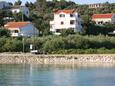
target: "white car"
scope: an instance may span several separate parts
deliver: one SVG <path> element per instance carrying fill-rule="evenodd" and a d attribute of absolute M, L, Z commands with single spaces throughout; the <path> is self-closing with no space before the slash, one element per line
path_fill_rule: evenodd
<path fill-rule="evenodd" d="M 31 50 L 30 53 L 34 54 L 38 54 L 38 50 Z"/>

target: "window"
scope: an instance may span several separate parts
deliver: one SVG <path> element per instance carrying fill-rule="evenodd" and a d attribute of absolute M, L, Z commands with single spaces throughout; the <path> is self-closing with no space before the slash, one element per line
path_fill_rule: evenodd
<path fill-rule="evenodd" d="M 27 12 L 26 10 L 26 14 L 29 14 L 28 10 Z"/>
<path fill-rule="evenodd" d="M 16 9 L 14 12 L 15 13 L 17 13 Z"/>
<path fill-rule="evenodd" d="M 103 21 L 99 21 L 98 24 L 103 24 Z"/>
<path fill-rule="evenodd" d="M 65 17 L 65 15 L 64 14 L 60 14 L 60 17 Z"/>
<path fill-rule="evenodd" d="M 105 24 L 108 24 L 108 22 L 105 22 Z"/>
<path fill-rule="evenodd" d="M 103 21 L 101 21 L 101 24 L 103 24 Z"/>
<path fill-rule="evenodd" d="M 100 22 L 97 23 L 100 24 Z"/>
<path fill-rule="evenodd" d="M 78 18 L 80 18 L 80 15 L 78 13 Z"/>
<path fill-rule="evenodd" d="M 14 30 L 14 33 L 18 33 L 18 30 Z"/>
<path fill-rule="evenodd" d="M 72 14 L 70 14 L 70 17 L 74 17 L 74 15 Z"/>
<path fill-rule="evenodd" d="M 61 31 L 60 29 L 56 29 L 57 34 L 58 32 L 62 32 Z"/>
<path fill-rule="evenodd" d="M 61 21 L 61 25 L 65 24 L 63 23 L 65 22 Z"/>
<path fill-rule="evenodd" d="M 70 20 L 70 24 L 72 25 L 76 22 L 74 20 Z"/>

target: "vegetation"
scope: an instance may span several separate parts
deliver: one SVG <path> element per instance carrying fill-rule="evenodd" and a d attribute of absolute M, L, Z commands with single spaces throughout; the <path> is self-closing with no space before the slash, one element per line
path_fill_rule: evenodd
<path fill-rule="evenodd" d="M 45 36 L 50 35 L 50 30 L 49 30 L 50 28 L 49 21 L 53 19 L 53 14 L 56 10 L 65 9 L 76 9 L 76 11 L 80 14 L 83 21 L 83 24 L 82 25 L 85 30 L 86 34 L 91 35 L 98 35 L 100 34 L 107 35 L 108 33 L 113 31 L 115 27 L 115 25 L 107 24 L 103 26 L 96 26 L 94 22 L 91 21 L 91 16 L 95 13 L 115 13 L 115 3 L 111 3 L 107 2 L 103 3 L 104 5 L 104 7 L 102 8 L 93 9 L 92 7 L 92 9 L 88 8 L 88 5 L 81 5 L 74 3 L 76 2 L 71 1 L 61 0 L 62 1 L 53 0 L 52 2 L 44 0 L 37 0 L 35 3 L 27 2 L 25 4 L 30 10 L 30 18 L 27 18 L 24 14 L 24 21 L 30 21 L 38 28 L 40 32 L 40 36 Z M 2 26 L 6 23 L 10 21 L 22 21 L 22 13 L 17 13 L 13 14 L 9 11 L 4 9 L 5 10 L 0 10 L 0 26 Z M 17 0 L 14 4 L 14 6 L 16 5 L 20 6 L 22 3 L 22 1 L 21 0 Z M 9 20 L 4 20 L 4 17 L 12 17 L 12 19 L 11 20 L 7 19 Z"/>
<path fill-rule="evenodd" d="M 17 5 L 21 5 L 22 3 L 22 1 L 18 0 L 17 1 L 16 0 L 14 4 Z"/>
<path fill-rule="evenodd" d="M 106 24 L 101 26 L 93 24 L 94 23 L 89 23 L 88 26 L 85 27 L 86 30 L 86 34 L 89 35 L 100 35 L 98 34 L 108 35 L 108 33 L 113 32 L 115 29 L 115 25 L 113 24 Z"/>
<path fill-rule="evenodd" d="M 23 38 L 25 39 L 23 42 L 22 38 L 13 38 L 9 37 L 9 31 L 8 31 L 4 29 L 0 29 L 0 52 L 22 52 L 23 48 L 23 43 L 24 41 L 25 48 L 25 52 L 29 52 L 30 51 L 29 48 L 30 44 L 34 44 L 34 46 L 37 50 L 42 51 L 44 51 L 51 54 L 79 54 L 100 53 L 115 53 L 115 39 L 114 37 L 110 37 L 109 38 L 108 33 L 113 31 L 114 29 L 115 31 L 115 25 L 113 24 L 109 24 L 109 23 L 102 26 L 95 25 L 95 23 L 91 21 L 91 16 L 95 13 L 115 13 L 115 3 L 109 4 L 111 3 L 105 2 L 104 5 L 105 3 L 105 7 L 103 8 L 94 9 L 90 9 L 89 10 L 88 5 L 79 5 L 74 2 L 70 1 L 68 2 L 64 0 L 62 0 L 59 2 L 56 0 L 51 1 L 53 2 L 49 2 L 45 0 L 38 0 L 34 3 L 28 2 L 27 1 L 25 5 L 30 9 L 30 18 L 26 18 L 28 17 L 24 16 L 24 21 L 30 21 L 39 29 L 40 35 L 42 37 L 30 38 Z M 72 30 L 62 30 L 61 33 L 62 33 L 61 36 L 52 36 L 49 29 L 50 29 L 49 21 L 53 19 L 53 14 L 56 10 L 60 10 L 61 9 L 76 9 L 77 12 L 80 13 L 83 23 L 82 25 L 84 29 L 85 34 L 77 35 L 80 33 L 74 33 L 74 31 Z M 10 21 L 21 21 L 22 19 L 22 13 L 19 13 L 13 14 L 9 11 L 5 9 L 1 10 L 0 11 L 0 27 L 3 27 L 4 24 Z M 15 1 L 15 5 L 20 5 L 23 3 L 19 0 Z M 10 17 L 13 19 L 3 19 L 6 17 Z"/>
<path fill-rule="evenodd" d="M 32 38 L 25 38 L 24 42 L 25 46 L 25 52 L 29 52 L 29 45 L 32 44 L 36 44 L 34 45 L 38 51 L 44 51 L 51 54 L 57 53 L 56 54 L 60 53 L 58 54 L 75 54 L 84 53 L 82 54 L 87 53 L 87 54 L 98 53 L 115 53 L 115 39 L 114 37 L 110 37 L 101 35 L 97 36 L 88 36 L 74 35 L 70 35 L 65 37 L 61 36 L 54 36 L 40 37 L 36 37 L 35 40 Z M 0 52 L 22 52 L 23 44 L 23 43 L 22 39 L 18 38 L 7 38 L 3 37 L 1 38 L 0 39 Z"/>
<path fill-rule="evenodd" d="M 74 30 L 71 28 L 67 29 L 64 29 L 60 31 L 61 35 L 62 36 L 66 36 L 70 35 L 75 34 Z"/>
<path fill-rule="evenodd" d="M 91 21 L 91 16 L 95 13 L 113 13 L 115 12 L 114 8 L 115 10 L 115 3 L 111 3 L 107 2 L 103 3 L 105 7 L 96 9 L 91 9 L 87 6 L 89 5 L 82 5 L 76 4 L 76 3 L 71 1 L 67 2 L 66 0 L 62 0 L 60 1 L 54 0 L 51 2 L 49 2 L 45 0 L 38 0 L 33 4 L 28 2 L 27 1 L 26 6 L 28 6 L 31 11 L 30 18 L 30 19 L 40 31 L 41 33 L 41 37 L 42 35 L 46 35 L 50 34 L 49 31 L 50 26 L 49 25 L 49 21 L 53 19 L 53 14 L 56 10 L 65 9 L 76 9 L 76 11 L 80 14 L 83 21 L 83 25 L 82 25 L 85 30 L 86 34 L 91 35 L 100 35 L 98 34 L 108 35 L 108 33 L 113 31 L 115 27 L 114 25 L 108 24 L 107 24 L 103 26 L 96 26 L 94 22 Z"/>
<path fill-rule="evenodd" d="M 3 28 L 0 28 L 0 37 L 6 36 L 4 37 L 10 37 L 10 32 L 7 30 Z"/>

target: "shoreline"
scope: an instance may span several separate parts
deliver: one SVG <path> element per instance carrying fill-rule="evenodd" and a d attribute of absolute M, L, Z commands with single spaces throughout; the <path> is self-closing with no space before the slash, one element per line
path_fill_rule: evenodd
<path fill-rule="evenodd" d="M 57 55 L 59 54 L 55 55 L 57 54 L 53 55 L 36 55 L 28 53 L 19 53 L 21 54 L 16 53 L 12 54 L 10 53 L 0 53 L 0 64 L 71 64 L 82 65 L 86 66 L 101 65 L 99 66 L 103 65 L 108 66 L 110 64 L 111 66 L 115 66 L 115 54 L 79 54 L 63 55 Z"/>

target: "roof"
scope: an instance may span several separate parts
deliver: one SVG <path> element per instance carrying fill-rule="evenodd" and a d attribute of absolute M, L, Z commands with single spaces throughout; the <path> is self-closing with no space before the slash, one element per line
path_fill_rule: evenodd
<path fill-rule="evenodd" d="M 113 14 L 94 14 L 92 17 L 92 19 L 103 18 L 112 18 Z"/>
<path fill-rule="evenodd" d="M 27 25 L 28 24 L 30 24 L 30 22 L 9 22 L 3 26 L 8 29 L 9 29 L 13 28 L 11 29 L 16 28 L 21 28 Z"/>
<path fill-rule="evenodd" d="M 59 10 L 54 13 L 58 14 L 62 12 L 64 13 L 68 13 L 66 14 L 70 13 L 68 14 L 75 12 L 75 10 L 73 9 L 71 10 Z"/>

